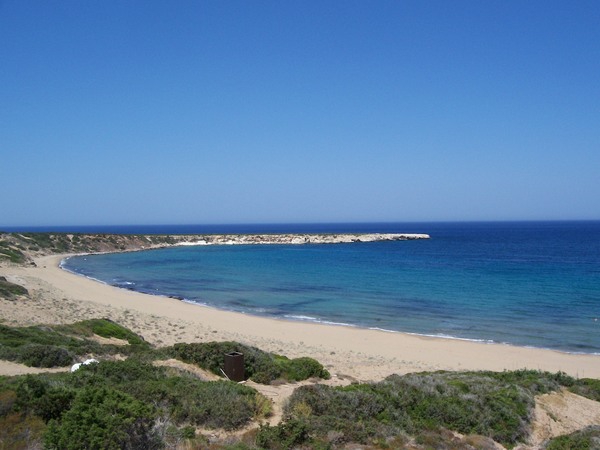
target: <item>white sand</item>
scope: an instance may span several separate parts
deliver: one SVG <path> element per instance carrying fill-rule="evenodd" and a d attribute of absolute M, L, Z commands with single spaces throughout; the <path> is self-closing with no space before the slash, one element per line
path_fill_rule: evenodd
<path fill-rule="evenodd" d="M 169 298 L 138 293 L 102 284 L 60 269 L 58 265 L 65 255 L 40 258 L 36 262 L 38 267 L 0 266 L 0 274 L 30 290 L 31 298 L 17 301 L 0 300 L 0 309 L 3 322 L 10 325 L 27 325 L 43 323 L 68 323 L 89 318 L 107 317 L 130 328 L 152 343 L 166 345 L 178 342 L 193 342 L 219 340 L 234 340 L 292 357 L 311 356 L 322 362 L 337 379 L 355 379 L 359 381 L 379 380 L 391 374 L 435 370 L 512 370 L 524 368 L 564 372 L 577 377 L 600 378 L 600 356 L 569 354 L 555 351 L 448 339 L 423 337 L 401 333 L 394 333 L 348 327 L 276 320 L 223 311 L 190 304 Z"/>

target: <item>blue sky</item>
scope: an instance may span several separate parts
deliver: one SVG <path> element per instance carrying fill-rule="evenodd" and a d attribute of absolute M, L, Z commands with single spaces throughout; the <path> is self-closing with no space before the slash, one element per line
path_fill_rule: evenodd
<path fill-rule="evenodd" d="M 0 226 L 385 221 L 600 219 L 600 2 L 595 1 L 192 1 L 26 1 L 0 0 Z"/>

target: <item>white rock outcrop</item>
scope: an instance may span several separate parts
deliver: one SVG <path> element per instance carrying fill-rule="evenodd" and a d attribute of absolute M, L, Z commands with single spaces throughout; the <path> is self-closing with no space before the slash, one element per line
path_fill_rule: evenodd
<path fill-rule="evenodd" d="M 174 245 L 218 245 L 279 244 L 291 244 L 295 245 L 306 244 L 327 244 L 361 242 L 392 241 L 423 239 L 429 239 L 430 235 L 424 234 L 371 233 L 357 234 L 267 234 L 245 235 L 205 235 L 200 240 L 196 237 L 189 239 L 185 236 L 172 236 L 180 241 Z"/>

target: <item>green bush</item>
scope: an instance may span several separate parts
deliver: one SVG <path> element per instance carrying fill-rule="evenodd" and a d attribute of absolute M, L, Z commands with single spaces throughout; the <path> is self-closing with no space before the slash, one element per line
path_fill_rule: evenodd
<path fill-rule="evenodd" d="M 410 422 L 407 416 L 400 411 L 386 411 L 387 406 L 383 399 L 368 385 L 351 386 L 346 388 L 333 388 L 323 385 L 310 385 L 297 388 L 290 398 L 289 402 L 285 409 L 286 419 L 299 420 L 307 424 L 308 430 L 311 435 L 325 437 L 332 432 L 338 435 L 336 443 L 353 442 L 368 443 L 377 438 L 395 435 L 406 429 L 411 429 Z M 398 419 L 393 422 L 392 418 Z"/>
<path fill-rule="evenodd" d="M 515 384 L 524 388 L 536 395 L 554 391 L 562 387 L 568 387 L 578 383 L 574 378 L 562 372 L 551 373 L 534 370 L 520 369 L 522 370 L 511 371 L 495 372 L 487 371 L 477 372 L 477 374 L 506 383 Z"/>
<path fill-rule="evenodd" d="M 162 443 L 152 430 L 155 416 L 153 409 L 149 406 L 119 391 L 104 387 L 90 387 L 84 389 L 77 394 L 70 409 L 64 413 L 61 419 L 50 421 L 44 440 L 46 447 L 50 449 L 80 450 L 94 448 L 101 449 L 153 449 L 162 447 Z"/>
<path fill-rule="evenodd" d="M 140 336 L 136 334 L 132 331 L 117 323 L 109 319 L 93 319 L 89 320 L 85 320 L 72 325 L 72 329 L 88 330 L 97 335 L 107 338 L 114 338 L 121 339 L 128 342 L 132 345 L 148 345 L 146 341 Z"/>
<path fill-rule="evenodd" d="M 595 450 L 600 449 L 600 425 L 589 427 L 571 434 L 558 437 L 551 440 L 545 445 L 544 449 L 549 450 Z"/>
<path fill-rule="evenodd" d="M 527 434 L 535 395 L 540 392 L 560 388 L 562 382 L 569 383 L 574 381 L 559 374 L 523 371 L 511 373 L 469 372 L 464 373 L 448 372 L 413 374 L 403 376 L 393 375 L 378 383 L 334 388 L 321 385 L 300 387 L 293 393 L 285 410 L 286 419 L 301 420 L 308 425 L 309 434 L 323 438 L 332 432 L 340 435 L 339 440 L 347 442 L 359 442 L 365 444 L 387 439 L 402 433 L 419 434 L 425 430 L 448 429 L 464 434 L 476 434 L 486 436 L 509 446 L 523 440 Z"/>
<path fill-rule="evenodd" d="M 108 361 L 83 367 L 72 375 L 72 385 L 78 388 L 97 386 L 109 386 L 122 391 L 143 402 L 159 405 L 166 415 L 170 416 L 178 423 L 190 423 L 211 428 L 235 429 L 246 424 L 255 417 L 259 417 L 265 412 L 261 409 L 263 397 L 251 388 L 228 381 L 204 382 L 189 376 L 168 376 L 165 367 L 157 367 L 131 358 L 125 361 Z"/>
<path fill-rule="evenodd" d="M 298 381 L 313 377 L 330 378 L 329 374 L 320 363 L 311 358 L 297 358 L 291 360 L 285 357 L 265 352 L 256 348 L 235 342 L 207 342 L 209 343 L 176 344 L 165 351 L 167 354 L 188 363 L 195 364 L 218 375 L 222 375 L 221 370 L 224 366 L 224 355 L 233 352 L 240 352 L 244 354 L 244 364 L 246 377 L 258 383 L 267 384 L 279 378 L 291 381 Z"/>
<path fill-rule="evenodd" d="M 304 422 L 297 420 L 291 420 L 277 426 L 261 425 L 256 438 L 256 445 L 261 448 L 279 450 L 290 449 L 306 443 L 309 437 L 308 433 L 307 426 Z"/>
<path fill-rule="evenodd" d="M 40 417 L 46 422 L 53 419 L 59 419 L 65 411 L 69 410 L 72 402 L 75 395 L 75 391 L 61 386 L 51 384 L 48 379 L 38 376 L 28 375 L 18 381 L 16 392 L 15 410 Z"/>
<path fill-rule="evenodd" d="M 571 386 L 570 386 L 569 390 L 574 393 L 596 401 L 600 401 L 600 379 L 581 379 Z"/>
<path fill-rule="evenodd" d="M 281 369 L 281 378 L 291 381 L 301 381 L 313 377 L 325 379 L 329 379 L 331 374 L 317 361 L 312 358 L 307 357 L 303 357 L 292 359 L 282 356 L 275 355 L 274 363 Z"/>
<path fill-rule="evenodd" d="M 96 319 L 77 323 L 70 325 L 18 327 L 10 327 L 0 324 L 0 359 L 14 361 L 37 367 L 54 367 L 65 366 L 72 363 L 75 356 L 117 354 L 133 354 L 146 353 L 152 351 L 150 345 L 137 335 L 129 330 L 117 324 L 106 319 Z M 130 345 L 121 346 L 113 345 L 103 345 L 89 338 L 93 333 L 97 334 L 101 333 L 108 337 L 118 337 L 128 341 Z"/>
<path fill-rule="evenodd" d="M 0 377 L 0 419 L 10 416 L 10 423 L 18 423 L 25 426 L 33 417 L 48 423 L 47 446 L 55 448 L 152 448 L 155 442 L 153 418 L 161 417 L 160 423 L 168 423 L 157 427 L 169 442 L 184 439 L 200 442 L 202 437 L 196 436 L 190 425 L 231 430 L 247 425 L 252 419 L 264 419 L 270 412 L 270 401 L 250 387 L 228 381 L 204 382 L 189 374 L 171 368 L 159 367 L 131 358 L 125 361 L 109 361 L 83 366 L 76 372 L 32 375 L 17 377 Z M 91 430 L 89 439 L 71 443 L 66 439 L 71 435 L 83 434 L 86 427 L 94 427 L 93 423 L 107 430 Z M 109 413 L 121 418 L 126 431 L 115 429 L 120 421 L 104 419 Z M 142 422 L 131 421 L 126 417 L 129 411 L 136 418 L 141 411 Z M 114 400 L 106 402 L 100 400 L 103 395 Z M 125 406 L 124 412 L 119 407 L 122 402 Z"/>
<path fill-rule="evenodd" d="M 51 345 L 30 344 L 23 347 L 20 353 L 19 361 L 28 366 L 49 368 L 54 367 L 64 367 L 72 364 L 74 360 L 74 355 L 64 348 Z"/>
<path fill-rule="evenodd" d="M 61 327 L 59 329 L 66 332 L 73 332 L 80 335 L 89 336 L 95 334 L 105 338 L 115 338 L 127 341 L 131 345 L 135 345 L 150 346 L 142 337 L 109 319 L 92 319 L 82 321 L 69 325 Z"/>
<path fill-rule="evenodd" d="M 176 344 L 168 350 L 172 356 L 185 362 L 195 364 L 222 377 L 222 370 L 224 366 L 224 355 L 233 352 L 240 352 L 244 354 L 245 371 L 246 377 L 258 382 L 267 383 L 279 377 L 280 371 L 273 361 L 273 356 L 254 347 L 247 346 L 236 342 L 210 342 L 206 343 L 196 343 L 188 344 L 184 343 Z"/>
<path fill-rule="evenodd" d="M 25 262 L 26 258 L 22 252 L 6 241 L 8 234 L 2 233 L 0 235 L 0 261 L 6 259 L 13 263 L 21 264 Z"/>
<path fill-rule="evenodd" d="M 182 396 L 173 410 L 173 418 L 179 423 L 187 422 L 211 428 L 222 428 L 230 430 L 246 425 L 257 414 L 257 393 L 252 388 L 227 381 L 216 381 L 206 382 L 190 386 L 184 378 L 177 380 L 178 387 L 177 391 Z"/>
<path fill-rule="evenodd" d="M 64 366 L 70 364 L 74 355 L 83 355 L 92 353 L 101 354 L 106 352 L 106 348 L 93 341 L 77 339 L 63 335 L 48 327 L 39 326 L 18 328 L 0 325 L 0 359 L 14 361 L 39 367 L 49 367 Z"/>

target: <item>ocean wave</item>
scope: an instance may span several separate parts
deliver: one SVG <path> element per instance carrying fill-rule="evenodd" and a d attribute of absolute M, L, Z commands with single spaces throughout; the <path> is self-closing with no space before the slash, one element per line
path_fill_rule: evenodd
<path fill-rule="evenodd" d="M 357 325 L 349 323 L 332 321 L 328 320 L 321 319 L 309 316 L 299 315 L 291 315 L 286 315 L 280 316 L 280 318 L 292 320 L 297 321 L 302 321 L 321 324 L 337 326 L 353 327 L 357 327 Z"/>
<path fill-rule="evenodd" d="M 467 338 L 450 335 L 442 333 L 436 333 L 432 334 L 411 332 L 399 330 L 395 330 L 382 328 L 378 327 L 367 327 L 367 329 L 377 331 L 389 333 L 396 333 L 409 335 L 413 336 L 455 340 L 491 344 L 496 344 L 511 345 L 510 343 L 504 342 L 500 342 L 492 340 L 487 339 Z"/>
<path fill-rule="evenodd" d="M 192 300 L 184 298 L 181 299 L 182 302 L 194 305 L 205 307 L 212 307 L 209 304 L 201 301 L 196 300 Z"/>
<path fill-rule="evenodd" d="M 288 318 L 293 320 L 308 321 L 317 321 L 319 320 L 315 317 L 300 315 L 285 315 L 282 317 Z"/>
<path fill-rule="evenodd" d="M 113 285 L 116 286 L 120 287 L 121 286 L 132 286 L 136 284 L 135 282 L 127 281 L 125 281 L 113 280 Z"/>

